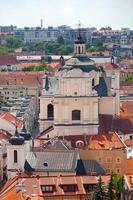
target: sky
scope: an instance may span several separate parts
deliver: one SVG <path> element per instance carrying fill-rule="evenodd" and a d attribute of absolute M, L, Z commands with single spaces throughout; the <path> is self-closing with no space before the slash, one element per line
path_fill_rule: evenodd
<path fill-rule="evenodd" d="M 67 25 L 76 28 L 80 20 L 82 27 L 96 27 L 98 28 L 110 26 L 115 29 L 119 29 L 123 27 L 128 27 L 133 29 L 133 0 L 0 0 L 0 26 L 5 25 L 15 25 L 19 27 L 31 26 L 30 27 L 40 26 L 40 20 L 43 19 L 43 27 L 52 26 Z"/>

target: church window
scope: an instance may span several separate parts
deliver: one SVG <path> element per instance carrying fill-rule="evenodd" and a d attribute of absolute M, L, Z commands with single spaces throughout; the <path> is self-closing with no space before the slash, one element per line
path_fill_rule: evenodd
<path fill-rule="evenodd" d="M 18 157 L 17 150 L 14 150 L 14 163 L 17 163 L 18 161 Z"/>
<path fill-rule="evenodd" d="M 73 110 L 72 113 L 72 120 L 80 120 L 81 116 L 80 118 L 81 113 L 80 115 L 80 110 Z"/>
<path fill-rule="evenodd" d="M 82 54 L 84 51 L 84 49 L 82 45 Z"/>
<path fill-rule="evenodd" d="M 82 141 L 77 141 L 76 143 L 76 147 L 79 148 L 84 147 L 84 142 Z"/>
<path fill-rule="evenodd" d="M 47 109 L 47 118 L 51 120 L 53 120 L 54 116 L 54 108 L 52 104 L 48 104 Z"/>
<path fill-rule="evenodd" d="M 95 79 L 93 77 L 92 82 L 92 87 L 96 86 L 95 85 Z"/>
<path fill-rule="evenodd" d="M 80 50 L 80 46 L 78 47 L 79 55 L 81 53 Z"/>

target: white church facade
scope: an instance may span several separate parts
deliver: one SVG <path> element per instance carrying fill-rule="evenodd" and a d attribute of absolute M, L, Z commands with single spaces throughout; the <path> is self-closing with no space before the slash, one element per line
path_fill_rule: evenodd
<path fill-rule="evenodd" d="M 119 71 L 115 69 L 107 72 L 102 68 L 96 66 L 94 62 L 86 56 L 85 44 L 82 39 L 80 34 L 74 45 L 74 55 L 70 59 L 66 61 L 64 65 L 56 72 L 54 77 L 49 77 L 46 73 L 43 79 L 43 88 L 42 95 L 40 98 L 40 113 L 39 117 L 40 125 L 40 132 L 47 130 L 49 127 L 53 127 L 52 131 L 45 135 L 45 137 L 50 137 L 70 135 L 91 135 L 98 134 L 99 122 L 99 114 L 112 115 L 119 115 Z"/>

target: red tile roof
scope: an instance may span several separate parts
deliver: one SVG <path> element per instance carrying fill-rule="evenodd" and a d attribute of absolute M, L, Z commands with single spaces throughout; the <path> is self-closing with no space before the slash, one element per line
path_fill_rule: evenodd
<path fill-rule="evenodd" d="M 9 138 L 13 135 L 8 132 L 8 131 L 1 129 L 0 130 L 0 140 L 5 139 L 5 140 L 9 140 Z"/>
<path fill-rule="evenodd" d="M 105 51 L 103 52 L 86 52 L 86 55 L 90 57 L 97 56 L 103 56 L 108 57 L 110 55 L 109 51 Z"/>
<path fill-rule="evenodd" d="M 132 117 L 128 115 L 124 116 L 114 116 L 114 117 L 111 115 L 101 115 L 103 114 L 99 115 L 99 125 L 100 123 L 99 131 L 100 135 L 102 133 L 108 133 L 109 131 L 113 131 L 119 133 L 128 134 L 133 133 L 133 124 Z"/>
<path fill-rule="evenodd" d="M 105 63 L 104 67 L 105 71 L 107 71 L 118 70 L 119 71 L 120 70 L 118 66 L 119 65 L 113 64 L 110 62 L 109 63 Z"/>
<path fill-rule="evenodd" d="M 115 149 L 124 148 L 124 146 L 120 139 L 119 138 L 115 133 L 111 133 L 107 134 L 104 134 L 91 136 L 89 142 L 88 148 L 91 149 L 111 149 L 109 148 Z"/>
<path fill-rule="evenodd" d="M 17 192 L 15 188 L 14 188 L 10 190 L 6 193 L 4 193 L 6 194 L 2 196 L 1 199 L 2 200 L 2 199 L 5 200 L 24 200 L 23 196 L 22 195 L 21 191 Z"/>
<path fill-rule="evenodd" d="M 43 79 L 42 78 L 44 74 L 44 72 L 4 72 L 0 73 L 0 85 L 3 86 L 21 86 L 34 87 L 38 87 L 36 86 L 42 87 L 43 83 Z"/>
<path fill-rule="evenodd" d="M 13 115 L 12 114 L 7 112 L 2 112 L 4 113 L 0 113 L 0 118 L 14 125 L 15 126 L 19 127 L 17 128 L 22 128 L 23 124 L 23 121 L 18 119 Z"/>
<path fill-rule="evenodd" d="M 16 186 L 18 183 L 21 187 L 22 182 L 23 183 L 25 191 L 25 196 L 29 199 L 31 198 L 32 194 L 36 194 L 38 198 L 40 200 L 44 198 L 45 200 L 45 195 L 47 196 L 48 194 L 44 193 L 44 194 L 42 193 L 41 186 L 48 185 L 50 183 L 56 187 L 56 189 L 51 195 L 49 192 L 49 197 L 50 196 L 62 196 L 66 195 L 64 192 L 63 187 L 60 185 L 70 185 L 72 184 L 77 185 L 78 191 L 77 189 L 74 193 L 73 191 L 73 195 L 77 195 L 79 194 L 84 195 L 86 194 L 83 184 L 96 184 L 98 181 L 96 176 L 76 176 L 72 175 L 60 176 L 29 176 L 29 177 L 20 175 L 22 176 L 15 177 L 14 179 L 10 180 L 8 180 L 6 184 L 3 188 L 0 193 L 0 199 L 9 200 L 13 199 L 20 200 L 20 199 L 23 200 L 21 190 L 17 192 L 16 189 L 17 188 Z"/>
<path fill-rule="evenodd" d="M 1 55 L 0 58 L 0 66 L 7 65 L 17 64 L 17 62 L 16 58 L 12 55 Z"/>

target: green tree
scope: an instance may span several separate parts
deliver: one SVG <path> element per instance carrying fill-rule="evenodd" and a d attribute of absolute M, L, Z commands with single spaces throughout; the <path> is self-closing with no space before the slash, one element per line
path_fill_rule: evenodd
<path fill-rule="evenodd" d="M 1 44 L 0 49 L 0 55 L 4 55 L 9 53 L 12 52 L 12 49 L 8 48 L 9 47 L 3 46 Z"/>
<path fill-rule="evenodd" d="M 115 196 L 117 200 L 120 200 L 121 195 L 123 188 L 123 176 L 120 176 L 116 174 L 113 174 L 112 181 L 113 179 L 113 183 L 115 194 Z"/>
<path fill-rule="evenodd" d="M 27 72 L 36 71 L 45 71 L 52 72 L 53 70 L 54 69 L 50 66 L 43 64 L 44 65 L 36 66 L 31 66 L 23 68 L 22 72 L 23 71 Z"/>
<path fill-rule="evenodd" d="M 64 45 L 64 40 L 62 35 L 59 35 L 57 38 L 57 43 L 62 44 L 60 45 Z"/>
<path fill-rule="evenodd" d="M 101 175 L 98 181 L 98 183 L 95 188 L 93 193 L 92 200 L 104 200 L 105 195 L 103 187 L 103 185 L 101 177 Z"/>
<path fill-rule="evenodd" d="M 112 172 L 108 186 L 107 191 L 105 195 L 106 196 L 105 199 L 108 200 L 114 200 L 115 194 L 114 196 L 114 191 L 113 178 L 113 174 Z"/>
<path fill-rule="evenodd" d="M 17 38 L 15 37 L 11 37 L 6 40 L 6 44 L 8 48 L 16 49 L 22 46 L 22 42 Z"/>
<path fill-rule="evenodd" d="M 3 98 L 0 94 L 0 109 L 2 107 L 3 103 Z"/>

